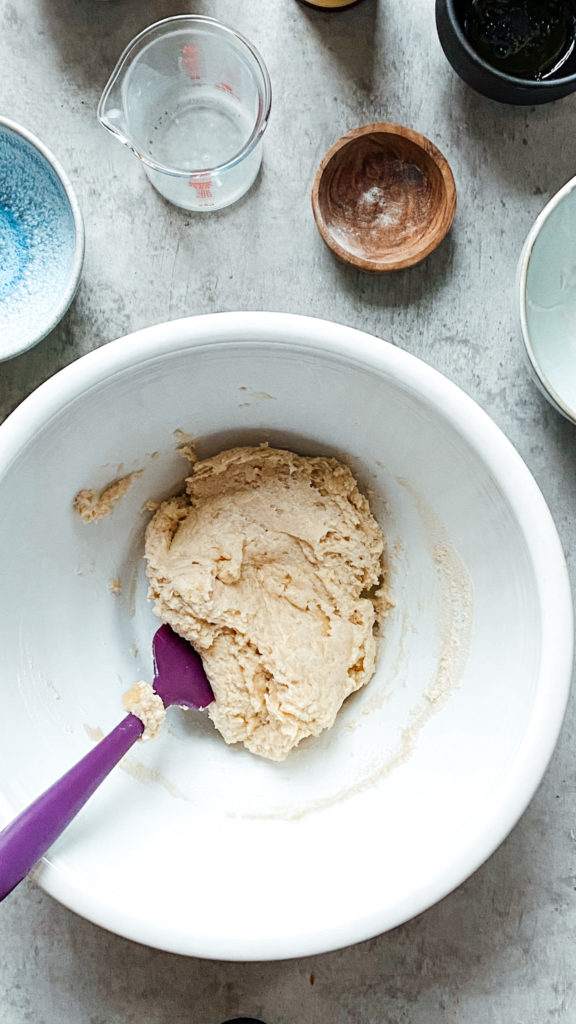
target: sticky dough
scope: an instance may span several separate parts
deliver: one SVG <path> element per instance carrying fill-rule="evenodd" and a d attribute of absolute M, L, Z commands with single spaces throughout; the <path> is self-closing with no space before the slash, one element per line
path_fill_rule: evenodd
<path fill-rule="evenodd" d="M 381 595 L 384 537 L 349 469 L 333 458 L 300 456 L 291 452 L 264 446 L 226 450 L 211 458 L 195 463 L 184 494 L 163 502 L 148 526 L 145 545 L 151 596 L 157 615 L 193 644 L 199 652 L 216 698 L 208 713 L 227 743 L 241 742 L 254 753 L 279 762 L 305 737 L 316 736 L 332 725 L 345 698 L 368 682 L 374 672 L 377 642 L 374 633 Z"/>

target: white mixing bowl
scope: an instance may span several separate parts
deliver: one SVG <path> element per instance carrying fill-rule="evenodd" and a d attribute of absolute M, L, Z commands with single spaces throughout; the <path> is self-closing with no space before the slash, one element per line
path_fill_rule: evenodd
<path fill-rule="evenodd" d="M 150 642 L 158 623 L 147 602 L 143 559 L 144 503 L 180 489 L 187 466 L 176 450 L 175 430 L 195 436 L 201 456 L 232 444 L 268 441 L 307 453 L 333 453 L 350 461 L 389 540 L 390 582 L 395 606 L 385 626 L 376 675 L 367 687 L 347 701 L 334 728 L 275 765 L 224 744 L 204 713 L 171 710 L 169 726 L 156 741 L 138 746 L 108 779 L 34 872 L 43 889 L 86 918 L 134 940 L 176 952 L 223 959 L 275 959 L 327 951 L 378 934 L 421 912 L 462 882 L 501 842 L 533 796 L 555 745 L 567 699 L 572 659 L 572 609 L 564 557 L 547 506 L 524 463 L 492 421 L 461 391 L 424 363 L 378 339 L 325 321 L 281 314 L 228 312 L 158 325 L 102 347 L 64 369 L 30 396 L 0 428 L 0 553 L 3 575 L 0 639 L 3 661 L 0 731 L 0 818 L 5 823 L 122 718 L 121 695 L 134 680 L 151 677 Z M 99 488 L 132 469 L 142 471 L 108 519 L 85 525 L 72 509 L 79 488 Z M 118 577 L 121 593 L 109 590 Z"/>

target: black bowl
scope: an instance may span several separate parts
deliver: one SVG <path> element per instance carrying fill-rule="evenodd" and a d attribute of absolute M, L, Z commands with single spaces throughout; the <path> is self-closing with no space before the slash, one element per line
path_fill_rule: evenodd
<path fill-rule="evenodd" d="M 531 80 L 513 76 L 493 67 L 477 54 L 468 41 L 462 29 L 461 14 L 463 6 L 462 0 L 436 0 L 435 9 L 437 31 L 441 45 L 448 60 L 458 75 L 472 88 L 483 95 L 500 102 L 519 105 L 532 105 L 553 101 L 576 91 L 576 52 L 567 60 L 561 77 L 552 77 L 542 80 Z"/>

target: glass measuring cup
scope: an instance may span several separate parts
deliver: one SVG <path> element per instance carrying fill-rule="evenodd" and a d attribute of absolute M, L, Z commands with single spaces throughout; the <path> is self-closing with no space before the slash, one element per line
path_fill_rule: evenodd
<path fill-rule="evenodd" d="M 204 211 L 220 209 L 238 200 L 254 182 L 262 160 L 262 139 L 269 117 L 271 102 L 271 84 L 265 64 L 254 46 L 239 33 L 209 17 L 197 15 L 179 15 L 155 23 L 136 36 L 123 53 L 102 93 L 97 112 L 99 122 L 140 159 L 152 184 L 171 203 L 190 210 Z"/>

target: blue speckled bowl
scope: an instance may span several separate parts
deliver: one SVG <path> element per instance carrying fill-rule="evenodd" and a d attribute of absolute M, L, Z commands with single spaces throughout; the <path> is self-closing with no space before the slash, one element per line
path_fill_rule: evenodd
<path fill-rule="evenodd" d="M 8 359 L 34 346 L 54 328 L 69 307 L 77 288 L 84 255 L 84 230 L 81 212 L 70 182 L 55 158 L 39 139 L 16 123 L 0 116 L 0 360 Z"/>

